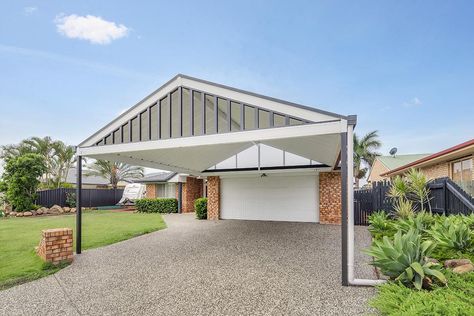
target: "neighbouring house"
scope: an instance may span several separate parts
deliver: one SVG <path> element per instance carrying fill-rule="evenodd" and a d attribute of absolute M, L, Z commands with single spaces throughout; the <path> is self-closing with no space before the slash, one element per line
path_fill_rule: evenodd
<path fill-rule="evenodd" d="M 466 191 L 470 193 L 474 196 L 474 139 L 465 142 L 441 151 L 416 160 L 384 173 L 382 176 L 391 177 L 404 174 L 411 168 L 416 168 L 422 171 L 428 179 L 433 179 L 445 177 L 448 177 L 455 182 Z"/>
<path fill-rule="evenodd" d="M 372 165 L 367 180 L 368 183 L 371 183 L 379 181 L 387 180 L 390 178 L 387 176 L 383 176 L 383 174 L 407 164 L 430 155 L 428 154 L 408 154 L 404 155 L 377 156 Z"/>
<path fill-rule="evenodd" d="M 198 198 L 205 196 L 205 183 L 202 178 L 193 177 L 185 174 L 180 174 L 176 172 L 160 172 L 158 173 L 154 173 L 147 175 L 141 179 L 134 181 L 146 185 L 146 198 L 174 198 L 178 199 L 178 205 L 182 213 L 194 212 L 194 201 Z"/>
<path fill-rule="evenodd" d="M 86 176 L 83 172 L 82 177 L 82 187 L 85 189 L 107 189 L 111 188 L 110 181 L 104 177 L 96 176 Z M 76 167 L 71 167 L 68 172 L 65 183 L 66 183 L 74 187 L 76 186 L 77 180 Z M 119 181 L 117 188 L 122 190 L 128 183 L 132 183 L 132 181 Z"/>

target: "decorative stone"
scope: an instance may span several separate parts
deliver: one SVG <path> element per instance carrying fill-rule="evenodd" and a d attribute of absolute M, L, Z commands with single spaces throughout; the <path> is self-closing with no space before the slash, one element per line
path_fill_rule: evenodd
<path fill-rule="evenodd" d="M 50 209 L 51 213 L 63 213 L 64 211 L 62 207 L 58 205 L 53 205 Z"/>
<path fill-rule="evenodd" d="M 70 211 L 71 213 L 75 213 L 76 212 L 76 208 L 71 208 Z"/>
<path fill-rule="evenodd" d="M 33 215 L 33 213 L 29 211 L 25 211 L 27 212 L 23 212 L 23 216 L 28 217 Z"/>
<path fill-rule="evenodd" d="M 447 268 L 456 268 L 456 267 L 468 264 L 471 264 L 472 266 L 472 262 L 468 259 L 451 259 L 445 261 L 444 266 Z"/>
<path fill-rule="evenodd" d="M 64 207 L 63 209 L 65 213 L 69 213 L 71 209 L 70 207 Z"/>
<path fill-rule="evenodd" d="M 37 211 L 36 210 L 32 210 L 31 212 L 33 216 L 36 216 L 37 215 Z"/>
<path fill-rule="evenodd" d="M 22 217 L 25 215 L 21 212 L 17 212 L 16 215 L 16 217 Z"/>
<path fill-rule="evenodd" d="M 8 214 L 11 216 L 16 216 L 17 212 L 13 211 Z"/>
<path fill-rule="evenodd" d="M 460 265 L 453 269 L 453 272 L 456 273 L 460 274 L 467 273 L 473 271 L 474 271 L 474 265 L 470 263 L 468 264 Z"/>
<path fill-rule="evenodd" d="M 439 262 L 437 259 L 433 258 L 426 257 L 425 260 L 427 262 L 434 263 L 438 264 Z"/>
<path fill-rule="evenodd" d="M 42 215 L 43 213 L 44 212 L 40 209 L 42 208 L 38 209 L 36 212 L 36 215 Z"/>

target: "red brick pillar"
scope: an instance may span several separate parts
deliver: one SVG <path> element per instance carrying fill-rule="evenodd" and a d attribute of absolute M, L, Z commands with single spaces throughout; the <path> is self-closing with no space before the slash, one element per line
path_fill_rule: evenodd
<path fill-rule="evenodd" d="M 208 220 L 218 220 L 220 216 L 220 178 L 217 176 L 211 176 L 207 178 L 208 193 L 207 216 Z"/>
<path fill-rule="evenodd" d="M 341 214 L 342 210 L 341 195 L 341 172 L 323 172 L 319 174 L 319 202 L 320 224 L 341 224 Z"/>
<path fill-rule="evenodd" d="M 203 180 L 193 177 L 188 176 L 186 179 L 186 183 L 183 184 L 183 199 L 182 212 L 187 213 L 194 212 L 194 201 L 199 198 L 203 196 Z"/>
<path fill-rule="evenodd" d="M 42 238 L 39 246 L 37 250 L 38 255 L 46 262 L 50 262 L 54 264 L 58 264 L 62 262 L 71 262 L 73 259 L 73 233 L 72 229 L 68 228 L 58 228 L 56 229 L 50 229 L 42 231 Z"/>
<path fill-rule="evenodd" d="M 154 184 L 146 184 L 146 193 L 145 197 L 148 198 L 156 198 L 156 185 Z"/>

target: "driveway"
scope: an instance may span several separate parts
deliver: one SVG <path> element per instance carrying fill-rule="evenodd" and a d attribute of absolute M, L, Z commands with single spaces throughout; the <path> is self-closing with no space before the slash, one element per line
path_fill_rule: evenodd
<path fill-rule="evenodd" d="M 101 248 L 87 251 L 76 257 L 72 265 L 51 276 L 0 292 L 0 315 L 213 315 L 357 315 L 368 311 L 366 301 L 375 294 L 374 288 L 352 287 L 341 287 L 340 282 L 340 226 L 299 223 L 226 220 L 218 221 L 198 221 L 191 215 L 172 214 L 164 216 L 168 225 L 167 229 Z M 356 277 L 373 278 L 372 270 L 366 265 L 367 257 L 359 254 L 356 260 Z M 359 249 L 368 245 L 370 238 L 365 227 L 356 227 L 356 242 Z"/>

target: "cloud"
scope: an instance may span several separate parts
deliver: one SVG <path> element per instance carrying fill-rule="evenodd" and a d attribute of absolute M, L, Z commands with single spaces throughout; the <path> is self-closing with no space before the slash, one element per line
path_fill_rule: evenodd
<path fill-rule="evenodd" d="M 129 28 L 122 24 L 118 24 L 105 20 L 100 17 L 90 15 L 80 16 L 73 14 L 68 16 L 60 15 L 55 18 L 56 27 L 58 32 L 69 38 L 87 40 L 94 44 L 98 44 L 105 45 L 110 43 L 114 40 L 127 36 L 129 32 Z"/>
<path fill-rule="evenodd" d="M 24 14 L 27 16 L 29 16 L 35 13 L 38 9 L 39 8 L 31 6 L 29 7 L 25 7 L 24 10 Z"/>
<path fill-rule="evenodd" d="M 422 101 L 417 97 L 415 97 L 410 100 L 406 102 L 403 103 L 402 106 L 407 107 L 417 107 L 422 105 Z"/>

